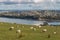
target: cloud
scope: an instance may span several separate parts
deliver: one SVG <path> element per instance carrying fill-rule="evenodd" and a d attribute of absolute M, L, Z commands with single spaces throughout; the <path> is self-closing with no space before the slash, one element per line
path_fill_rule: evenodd
<path fill-rule="evenodd" d="M 0 2 L 3 2 L 7 0 L 5 0 L 0 0 Z"/>
<path fill-rule="evenodd" d="M 9 2 L 7 1 L 16 2 L 21 2 L 23 0 L 0 0 L 0 2 L 6 2 L 4 1 Z"/>
<path fill-rule="evenodd" d="M 35 3 L 42 2 L 45 0 L 33 0 Z"/>
<path fill-rule="evenodd" d="M 0 2 L 8 1 L 7 2 L 9 1 L 14 2 L 33 2 L 37 3 L 44 2 L 60 2 L 60 0 L 0 0 Z"/>
<path fill-rule="evenodd" d="M 60 2 L 60 0 L 9 0 L 12 2 L 31 2 L 40 3 L 38 4 L 17 4 L 19 5 L 15 4 L 11 6 L 12 5 L 7 6 L 7 5 L 5 6 L 7 7 L 3 6 L 2 7 L 5 7 L 3 8 L 2 9 L 6 8 L 5 9 L 8 8 L 9 10 L 12 9 L 60 9 L 60 4 L 55 3 L 58 2 Z M 0 0 L 0 2 L 6 1 L 8 0 Z M 1 6 L 0 7 L 1 8 Z"/>
<path fill-rule="evenodd" d="M 11 0 L 9 1 L 16 2 L 21 2 L 23 0 Z"/>

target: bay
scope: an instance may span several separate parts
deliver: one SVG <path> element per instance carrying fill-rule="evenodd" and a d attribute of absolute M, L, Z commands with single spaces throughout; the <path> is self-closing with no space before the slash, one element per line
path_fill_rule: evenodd
<path fill-rule="evenodd" d="M 44 24 L 42 23 L 46 21 L 39 21 L 31 20 L 19 19 L 10 18 L 0 17 L 0 22 L 5 22 L 12 23 L 21 24 L 32 25 L 37 25 Z M 48 22 L 49 25 L 60 25 L 60 22 Z"/>

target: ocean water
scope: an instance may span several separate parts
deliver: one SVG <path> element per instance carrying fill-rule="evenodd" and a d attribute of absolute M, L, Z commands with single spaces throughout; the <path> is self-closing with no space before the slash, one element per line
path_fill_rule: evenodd
<path fill-rule="evenodd" d="M 0 17 L 0 22 L 4 22 L 13 23 L 21 24 L 32 25 L 37 25 L 44 24 L 42 23 L 46 21 L 40 21 L 30 20 L 20 19 L 8 18 Z M 49 25 L 60 25 L 60 22 L 48 22 Z"/>

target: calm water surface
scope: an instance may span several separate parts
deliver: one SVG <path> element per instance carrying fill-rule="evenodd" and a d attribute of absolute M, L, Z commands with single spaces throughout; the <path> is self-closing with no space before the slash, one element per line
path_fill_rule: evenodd
<path fill-rule="evenodd" d="M 0 17 L 0 22 L 4 22 L 13 23 L 22 24 L 33 25 L 37 25 L 44 24 L 42 23 L 46 21 L 40 21 L 30 20 L 18 19 L 6 18 Z M 60 22 L 48 22 L 49 25 L 60 25 Z"/>

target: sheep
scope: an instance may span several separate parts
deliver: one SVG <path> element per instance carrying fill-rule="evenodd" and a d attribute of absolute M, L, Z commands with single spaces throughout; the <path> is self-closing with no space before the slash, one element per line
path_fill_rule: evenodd
<path fill-rule="evenodd" d="M 23 28 L 25 27 L 23 26 L 22 26 Z"/>
<path fill-rule="evenodd" d="M 30 27 L 30 29 L 34 29 L 34 27 Z"/>
<path fill-rule="evenodd" d="M 20 38 L 24 36 L 21 31 L 22 30 L 17 30 L 16 33 L 17 33 L 17 37 Z"/>
<path fill-rule="evenodd" d="M 53 33 L 56 34 L 56 32 Z"/>
<path fill-rule="evenodd" d="M 48 30 L 46 29 L 41 30 L 44 32 L 45 32 Z"/>
<path fill-rule="evenodd" d="M 21 33 L 21 30 L 17 30 L 16 33 Z"/>
<path fill-rule="evenodd" d="M 35 31 L 36 31 L 36 28 L 32 29 Z"/>
<path fill-rule="evenodd" d="M 37 26 L 40 28 L 41 28 L 41 26 Z"/>
<path fill-rule="evenodd" d="M 10 27 L 9 30 L 13 30 L 14 28 L 15 27 Z"/>

